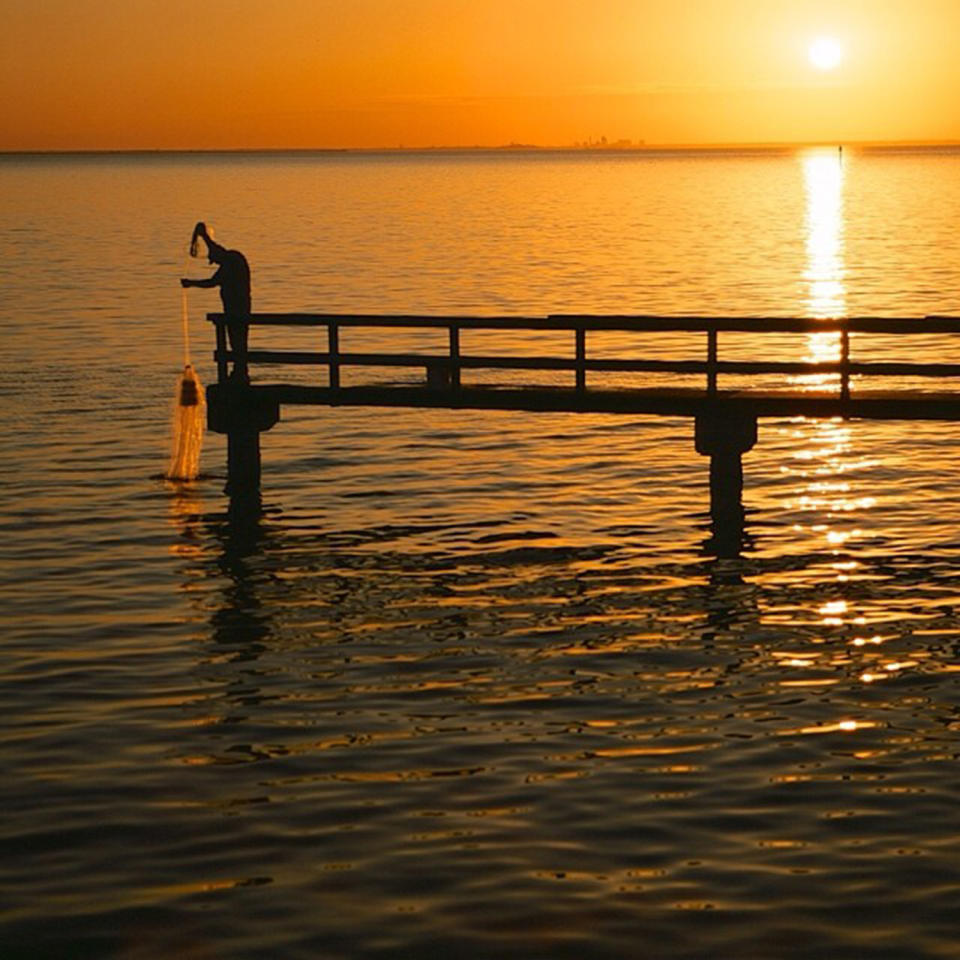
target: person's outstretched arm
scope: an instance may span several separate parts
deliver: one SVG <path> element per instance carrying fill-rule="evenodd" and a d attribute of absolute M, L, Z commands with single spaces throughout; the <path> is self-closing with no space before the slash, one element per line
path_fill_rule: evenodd
<path fill-rule="evenodd" d="M 219 280 L 215 276 L 204 279 L 199 279 L 181 278 L 180 282 L 182 287 L 186 288 L 190 287 L 209 288 L 215 287 L 219 285 Z"/>

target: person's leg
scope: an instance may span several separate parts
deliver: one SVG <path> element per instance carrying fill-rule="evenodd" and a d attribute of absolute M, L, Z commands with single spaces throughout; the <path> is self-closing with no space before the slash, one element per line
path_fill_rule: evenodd
<path fill-rule="evenodd" d="M 243 321 L 228 322 L 228 330 L 231 350 L 234 356 L 233 374 L 235 378 L 245 381 L 249 380 L 249 375 L 247 358 L 248 348 L 248 324 Z"/>

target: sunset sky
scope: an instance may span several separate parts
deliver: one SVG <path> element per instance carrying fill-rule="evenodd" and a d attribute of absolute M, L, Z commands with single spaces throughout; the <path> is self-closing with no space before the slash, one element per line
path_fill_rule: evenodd
<path fill-rule="evenodd" d="M 195 149 L 502 145 L 513 142 L 560 146 L 598 139 L 677 143 L 960 139 L 960 0 L 270 0 L 0 0 L 3 28 L 0 38 L 0 149 Z M 811 46 L 819 36 L 828 40 L 827 65 L 811 61 Z"/>

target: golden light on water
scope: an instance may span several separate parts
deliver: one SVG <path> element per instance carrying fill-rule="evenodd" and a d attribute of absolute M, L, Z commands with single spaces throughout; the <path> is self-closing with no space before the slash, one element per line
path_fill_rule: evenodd
<path fill-rule="evenodd" d="M 803 275 L 807 316 L 818 319 L 845 317 L 848 312 L 846 278 L 844 204 L 845 168 L 840 148 L 818 148 L 804 152 L 801 157 L 805 196 L 805 226 L 806 268 Z M 808 442 L 793 454 L 794 465 L 800 461 L 799 472 L 806 482 L 795 504 L 801 509 L 814 511 L 824 518 L 810 526 L 810 532 L 821 536 L 829 550 L 837 552 L 851 539 L 861 535 L 861 530 L 851 527 L 838 528 L 831 521 L 836 514 L 856 514 L 875 505 L 874 498 L 859 495 L 845 475 L 864 464 L 850 458 L 851 432 L 847 423 L 839 419 L 799 421 L 796 439 Z M 832 363 L 840 359 L 841 335 L 834 332 L 808 334 L 804 361 L 811 363 Z M 810 391 L 839 390 L 839 373 L 803 374 L 792 378 L 793 387 Z M 820 610 L 825 624 L 842 625 L 846 610 Z M 849 580 L 849 571 L 837 570 L 837 580 Z"/>
<path fill-rule="evenodd" d="M 803 278 L 806 289 L 807 316 L 824 319 L 845 316 L 847 311 L 844 248 L 844 168 L 840 148 L 811 150 L 801 155 L 806 201 L 806 245 L 807 263 Z M 833 332 L 810 334 L 807 342 L 808 354 L 805 360 L 815 363 L 835 362 L 840 356 L 840 334 Z M 838 383 L 838 374 L 813 374 L 795 378 L 796 385 L 804 389 L 817 390 Z"/>
<path fill-rule="evenodd" d="M 838 317 L 846 314 L 846 294 L 844 250 L 844 164 L 840 148 L 808 151 L 802 158 L 806 200 L 806 236 L 807 268 L 804 277 L 807 287 L 807 307 L 809 316 L 820 318 Z M 824 349 L 812 344 L 812 350 Z"/>
<path fill-rule="evenodd" d="M 789 433 L 796 448 L 782 471 L 796 475 L 800 485 L 792 500 L 792 506 L 811 515 L 810 523 L 796 526 L 819 538 L 826 550 L 837 555 L 847 549 L 849 542 L 865 535 L 862 526 L 865 512 L 877 507 L 877 499 L 859 489 L 854 479 L 856 474 L 874 463 L 872 459 L 855 453 L 852 428 L 846 421 L 836 418 L 828 420 L 800 419 Z M 839 561 L 834 566 L 837 581 L 847 581 L 858 564 Z M 823 389 L 810 384 L 810 377 L 804 377 L 802 386 L 812 389 Z M 835 615 L 837 610 L 820 611 L 827 616 Z M 824 381 L 832 375 L 823 375 Z"/>
<path fill-rule="evenodd" d="M 822 614 L 835 616 L 847 613 L 848 605 L 845 600 L 839 600 L 837 601 L 831 601 L 821 606 L 820 611 Z"/>
<path fill-rule="evenodd" d="M 844 719 L 836 722 L 819 724 L 781 731 L 781 735 L 817 735 L 835 733 L 851 733 L 863 730 L 874 729 L 880 725 L 876 722 L 864 720 Z"/>

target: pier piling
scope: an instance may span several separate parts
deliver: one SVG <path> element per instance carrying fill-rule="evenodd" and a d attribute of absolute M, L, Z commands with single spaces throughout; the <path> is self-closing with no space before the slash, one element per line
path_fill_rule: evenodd
<path fill-rule="evenodd" d="M 279 402 L 245 385 L 227 382 L 209 386 L 207 392 L 208 426 L 210 430 L 227 436 L 227 481 L 225 492 L 234 500 L 258 499 L 261 479 L 260 434 L 272 428 L 280 419 Z"/>
<path fill-rule="evenodd" d="M 757 440 L 757 418 L 746 414 L 732 413 L 726 416 L 706 415 L 695 417 L 695 446 L 697 453 L 710 457 L 710 512 L 715 539 L 720 543 L 739 543 L 744 523 L 744 512 L 742 502 L 743 480 L 742 455 L 752 449 Z"/>

